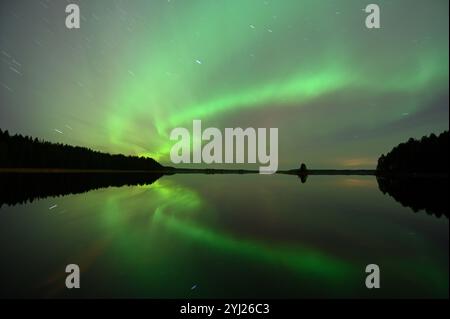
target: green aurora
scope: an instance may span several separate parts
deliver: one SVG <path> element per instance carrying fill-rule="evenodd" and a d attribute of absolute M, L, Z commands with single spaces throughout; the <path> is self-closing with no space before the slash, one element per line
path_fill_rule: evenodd
<path fill-rule="evenodd" d="M 64 1 L 11 1 L 0 4 L 0 97 L 1 105 L 0 128 L 53 141 L 86 146 L 106 152 L 151 156 L 170 166 L 169 152 L 173 143 L 169 139 L 170 130 L 180 126 L 190 128 L 194 119 L 200 119 L 205 126 L 226 127 L 279 127 L 280 168 L 296 167 L 301 160 L 313 167 L 373 168 L 378 156 L 403 140 L 448 129 L 448 1 L 377 1 L 381 9 L 381 30 L 368 30 L 364 24 L 367 1 L 251 0 L 208 1 L 194 0 L 72 1 L 79 4 L 82 16 L 81 30 L 65 29 Z"/>

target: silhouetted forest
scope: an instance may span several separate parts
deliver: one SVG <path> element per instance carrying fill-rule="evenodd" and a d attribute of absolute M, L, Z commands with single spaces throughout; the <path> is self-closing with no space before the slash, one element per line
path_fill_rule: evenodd
<path fill-rule="evenodd" d="M 58 173 L 52 174 L 38 173 L 34 174 L 20 173 L 6 173 L 0 174 L 0 209 L 3 204 L 10 205 L 23 204 L 38 199 L 88 192 L 88 191 L 112 186 L 116 187 L 136 185 L 144 185 L 151 184 L 161 177 L 163 174 L 135 172 L 113 174 L 103 173 Z"/>
<path fill-rule="evenodd" d="M 449 132 L 445 131 L 438 136 L 434 134 L 422 137 L 420 140 L 410 139 L 405 143 L 400 144 L 392 149 L 389 153 L 380 157 L 378 161 L 377 170 L 377 175 L 394 175 L 417 174 L 448 175 L 449 147 Z"/>
<path fill-rule="evenodd" d="M 119 155 L 113 155 L 96 151 L 83 147 L 52 143 L 31 138 L 31 137 L 19 135 L 10 136 L 8 132 L 0 130 L 0 168 L 47 168 L 70 169 L 90 169 L 113 170 L 153 170 L 162 168 L 161 164 L 150 158 L 138 157 Z"/>

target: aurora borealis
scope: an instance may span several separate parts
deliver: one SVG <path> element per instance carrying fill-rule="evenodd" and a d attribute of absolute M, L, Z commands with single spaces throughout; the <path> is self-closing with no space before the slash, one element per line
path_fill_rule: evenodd
<path fill-rule="evenodd" d="M 81 13 L 81 30 L 67 30 L 64 25 L 66 2 L 53 0 L 32 1 L 8 0 L 0 3 L 0 128 L 52 141 L 85 146 L 106 152 L 151 156 L 165 164 L 170 164 L 170 131 L 177 126 L 189 127 L 194 119 L 201 119 L 205 126 L 226 127 L 279 127 L 279 168 L 297 167 L 301 161 L 313 167 L 373 168 L 379 155 L 405 139 L 448 130 L 448 1 L 401 0 L 391 1 L 233 0 L 221 1 L 191 0 L 69 1 L 80 5 Z M 370 30 L 365 27 L 365 5 L 374 2 L 381 7 L 381 30 Z"/>

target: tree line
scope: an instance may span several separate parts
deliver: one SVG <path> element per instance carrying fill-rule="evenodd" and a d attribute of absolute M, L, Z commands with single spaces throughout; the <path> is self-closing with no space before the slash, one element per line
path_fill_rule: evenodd
<path fill-rule="evenodd" d="M 377 173 L 390 175 L 401 174 L 448 174 L 449 146 L 449 131 L 446 131 L 437 136 L 433 134 L 423 137 L 419 140 L 411 138 L 406 142 L 398 145 L 385 155 L 383 154 L 378 160 L 377 169 Z"/>
<path fill-rule="evenodd" d="M 45 168 L 68 169 L 86 169 L 109 170 L 154 170 L 164 167 L 151 158 L 104 153 L 84 147 L 72 146 L 64 144 L 41 141 L 36 138 L 32 138 L 28 136 L 16 135 L 11 136 L 8 131 L 4 131 L 0 129 L 0 168 Z"/>

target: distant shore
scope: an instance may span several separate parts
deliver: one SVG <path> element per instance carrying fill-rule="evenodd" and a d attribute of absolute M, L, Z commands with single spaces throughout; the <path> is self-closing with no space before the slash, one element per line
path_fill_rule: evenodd
<path fill-rule="evenodd" d="M 95 169 L 73 169 L 51 168 L 0 168 L 0 174 L 8 174 L 6 173 L 16 174 L 77 174 L 75 173 L 84 174 L 88 173 L 97 174 L 158 174 L 163 175 L 186 174 L 205 174 L 209 175 L 220 174 L 236 174 L 240 175 L 247 174 L 260 174 L 259 170 L 233 169 L 197 169 L 185 168 L 163 167 L 161 169 L 149 170 L 127 170 Z M 357 169 L 353 170 L 347 169 L 309 169 L 305 171 L 298 169 L 292 169 L 290 170 L 278 170 L 275 174 L 293 175 L 300 176 L 330 176 L 334 175 L 347 176 L 375 176 L 383 178 L 448 178 L 448 173 L 400 173 L 394 174 L 391 172 L 379 172 L 374 169 Z"/>
<path fill-rule="evenodd" d="M 292 169 L 294 170 L 285 170 L 277 171 L 278 174 L 299 175 L 376 175 L 376 170 L 362 169 L 348 170 L 350 169 L 313 169 L 305 171 L 303 171 L 296 169 Z"/>
<path fill-rule="evenodd" d="M 259 174 L 259 170 L 231 169 L 197 169 L 183 168 L 163 167 L 165 168 L 154 170 L 122 170 L 76 169 L 46 168 L 0 168 L 0 173 L 143 173 L 148 174 L 152 173 L 163 174 Z M 281 170 L 276 172 L 276 174 L 299 175 L 375 175 L 376 171 L 374 170 L 339 170 L 333 169 L 313 170 L 309 170 L 306 172 L 302 172 L 296 169 L 290 170 Z"/>
<path fill-rule="evenodd" d="M 41 174 L 64 173 L 64 174 L 69 173 L 134 173 L 157 174 L 162 174 L 170 171 L 165 169 L 151 170 L 122 170 L 100 169 L 73 169 L 51 168 L 0 168 L 0 173 L 37 173 Z"/>

